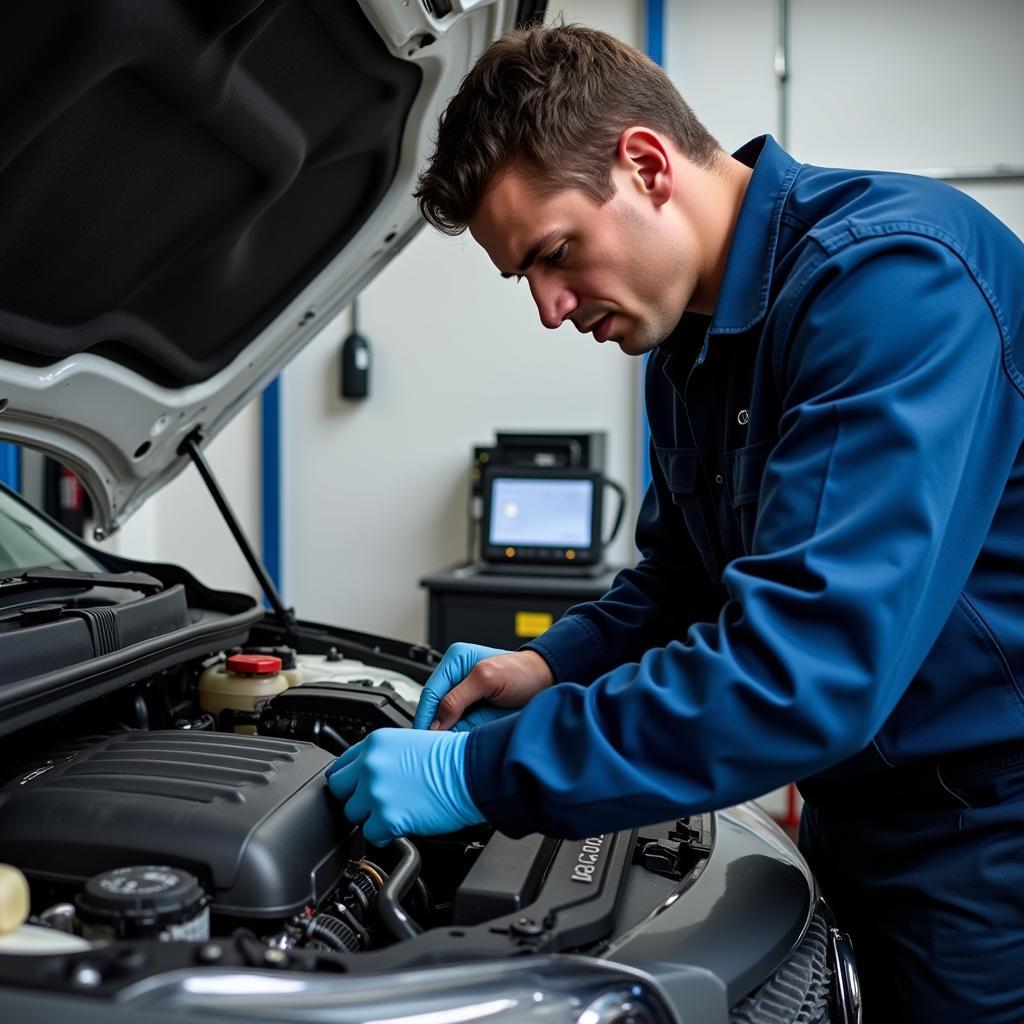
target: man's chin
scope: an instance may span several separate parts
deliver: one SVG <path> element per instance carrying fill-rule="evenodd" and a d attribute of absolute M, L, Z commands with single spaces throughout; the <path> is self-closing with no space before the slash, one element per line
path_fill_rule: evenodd
<path fill-rule="evenodd" d="M 628 334 L 620 338 L 611 337 L 607 339 L 618 344 L 621 351 L 627 356 L 641 356 L 657 347 L 663 339 L 655 337 L 639 336 Z"/>

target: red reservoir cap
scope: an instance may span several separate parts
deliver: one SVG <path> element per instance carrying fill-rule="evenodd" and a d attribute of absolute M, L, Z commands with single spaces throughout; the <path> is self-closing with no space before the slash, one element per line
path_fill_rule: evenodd
<path fill-rule="evenodd" d="M 282 659 L 276 656 L 260 654 L 243 654 L 230 655 L 226 662 L 226 671 L 249 675 L 274 674 L 281 672 L 282 667 Z"/>

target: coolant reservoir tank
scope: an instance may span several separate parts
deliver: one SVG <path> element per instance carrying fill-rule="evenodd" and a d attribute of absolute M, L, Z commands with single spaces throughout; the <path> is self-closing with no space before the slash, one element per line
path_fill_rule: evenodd
<path fill-rule="evenodd" d="M 208 669 L 201 675 L 198 688 L 200 708 L 215 717 L 228 708 L 243 711 L 254 711 L 268 699 L 289 688 L 289 680 L 282 672 L 282 661 L 277 655 L 243 654 L 230 655 L 225 663 Z M 256 734 L 256 725 L 236 725 L 235 733 Z"/>
<path fill-rule="evenodd" d="M 0 864 L 0 935 L 12 932 L 19 928 L 28 917 L 30 908 L 30 893 L 27 880 L 20 870 L 12 865 Z"/>
<path fill-rule="evenodd" d="M 24 924 L 30 910 L 30 893 L 27 880 L 19 869 L 10 865 L 0 864 L 0 955 L 18 954 L 25 955 L 39 954 L 48 955 L 72 952 L 90 948 L 90 943 L 79 937 L 65 933 L 53 928 Z"/>

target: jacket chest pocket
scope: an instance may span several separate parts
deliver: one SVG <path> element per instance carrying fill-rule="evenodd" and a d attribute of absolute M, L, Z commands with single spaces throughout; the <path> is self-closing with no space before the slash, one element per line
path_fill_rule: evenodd
<path fill-rule="evenodd" d="M 698 456 L 696 450 L 692 449 L 665 447 L 657 447 L 656 452 L 660 466 L 673 500 L 677 505 L 682 503 L 693 493 L 698 466 Z"/>
<path fill-rule="evenodd" d="M 730 480 L 731 502 L 740 530 L 744 554 L 751 554 L 754 529 L 756 524 L 762 480 L 769 455 L 776 442 L 773 437 L 752 445 L 734 450 L 726 455 Z"/>
<path fill-rule="evenodd" d="M 688 532 L 699 552 L 710 577 L 718 580 L 724 567 L 723 549 L 708 497 L 698 485 L 700 466 L 698 454 L 694 449 L 666 447 L 655 447 L 657 459 L 673 502 L 679 509 Z"/>

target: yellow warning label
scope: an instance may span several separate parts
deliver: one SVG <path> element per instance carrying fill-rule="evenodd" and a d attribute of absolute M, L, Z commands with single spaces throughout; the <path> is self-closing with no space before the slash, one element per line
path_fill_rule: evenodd
<path fill-rule="evenodd" d="M 515 636 L 523 638 L 532 638 L 538 636 L 544 632 L 552 625 L 553 617 L 550 613 L 520 611 L 515 614 Z"/>

